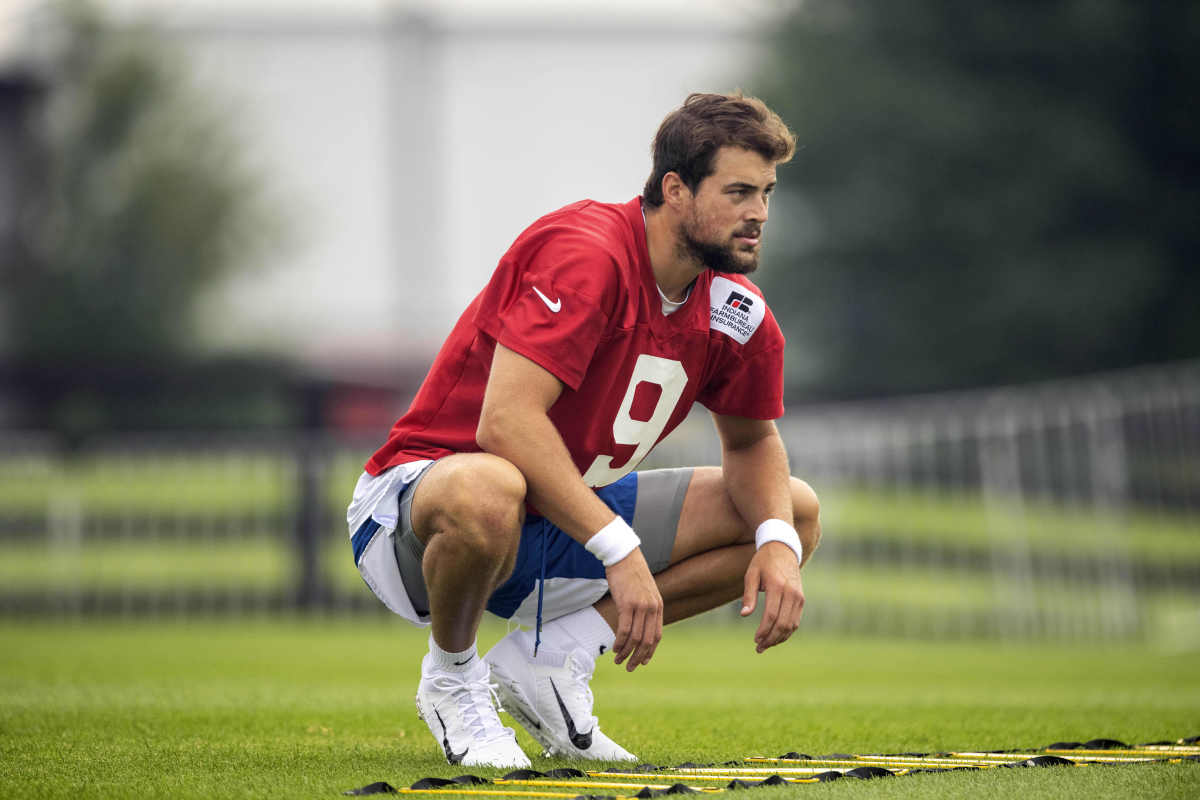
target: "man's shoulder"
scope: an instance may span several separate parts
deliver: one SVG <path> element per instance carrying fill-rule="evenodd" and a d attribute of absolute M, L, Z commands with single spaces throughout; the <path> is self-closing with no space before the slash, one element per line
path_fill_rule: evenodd
<path fill-rule="evenodd" d="M 558 238 L 565 237 L 603 247 L 633 245 L 636 241 L 636 229 L 633 223 L 635 216 L 640 217 L 640 201 L 636 198 L 628 203 L 609 203 L 586 199 L 572 203 L 542 216 L 527 229 L 526 234 L 541 234 L 552 233 Z"/>
<path fill-rule="evenodd" d="M 576 218 L 585 220 L 610 221 L 615 222 L 620 221 L 627 225 L 630 217 L 634 212 L 640 217 L 640 196 L 629 201 L 618 203 L 598 201 L 593 199 L 582 199 L 561 207 L 544 215 L 540 220 L 551 220 Z"/>
<path fill-rule="evenodd" d="M 563 207 L 540 218 L 521 234 L 502 260 L 521 272 L 553 273 L 557 277 L 572 275 L 570 281 L 579 290 L 594 296 L 606 295 L 620 285 L 636 284 L 646 259 L 639 199 L 629 203 L 617 204 L 585 200 Z"/>

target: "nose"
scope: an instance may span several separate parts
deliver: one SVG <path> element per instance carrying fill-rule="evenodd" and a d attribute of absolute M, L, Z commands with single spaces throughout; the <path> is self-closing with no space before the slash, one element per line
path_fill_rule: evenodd
<path fill-rule="evenodd" d="M 745 221 L 761 224 L 766 222 L 768 218 L 768 197 L 764 194 L 759 194 L 755 202 L 748 206 Z"/>

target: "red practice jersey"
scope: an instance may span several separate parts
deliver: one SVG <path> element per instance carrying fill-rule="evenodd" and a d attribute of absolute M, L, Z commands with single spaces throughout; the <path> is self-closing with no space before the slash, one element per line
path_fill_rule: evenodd
<path fill-rule="evenodd" d="M 372 476 L 403 462 L 481 450 L 474 437 L 496 342 L 529 358 L 556 376 L 566 386 L 549 414 L 588 486 L 606 486 L 633 470 L 650 450 L 685 418 L 696 400 L 717 414 L 767 419 L 782 417 L 783 337 L 759 290 L 745 277 L 704 272 L 697 278 L 683 307 L 665 315 L 650 264 L 640 197 L 622 205 L 583 201 L 544 216 L 523 232 L 503 257 L 488 284 L 464 312 L 441 349 L 408 412 L 393 426 L 388 440 L 365 465 Z"/>

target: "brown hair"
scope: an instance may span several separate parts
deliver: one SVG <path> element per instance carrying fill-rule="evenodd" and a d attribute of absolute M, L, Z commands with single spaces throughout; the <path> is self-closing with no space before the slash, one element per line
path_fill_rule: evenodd
<path fill-rule="evenodd" d="M 652 144 L 653 170 L 643 189 L 643 202 L 650 207 L 657 207 L 663 204 L 662 181 L 667 172 L 676 172 L 693 193 L 700 183 L 713 172 L 716 153 L 724 146 L 740 147 L 754 151 L 775 164 L 789 161 L 795 150 L 795 136 L 777 114 L 757 98 L 744 96 L 739 91 L 731 94 L 694 93 L 688 96 L 683 105 L 669 114 L 662 122 Z"/>

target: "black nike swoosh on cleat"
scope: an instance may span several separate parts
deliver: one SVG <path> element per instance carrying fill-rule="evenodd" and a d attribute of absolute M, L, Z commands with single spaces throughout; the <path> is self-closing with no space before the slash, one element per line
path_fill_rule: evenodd
<path fill-rule="evenodd" d="M 551 686 L 562 715 L 566 724 L 568 736 L 574 746 L 581 750 L 589 749 L 592 742 L 594 729 L 585 733 L 577 733 L 574 721 L 566 708 L 557 689 L 551 678 L 550 680 Z"/>
<path fill-rule="evenodd" d="M 446 726 L 439 713 L 435 708 L 435 715 L 443 728 L 443 738 L 442 743 L 448 763 L 453 765 L 459 764 L 468 752 L 470 747 L 465 748 L 462 752 L 457 754 L 453 753 L 448 739 Z"/>
<path fill-rule="evenodd" d="M 473 656 L 472 656 L 460 662 L 452 662 L 456 666 L 460 666 L 464 665 L 468 663 L 472 660 Z"/>

